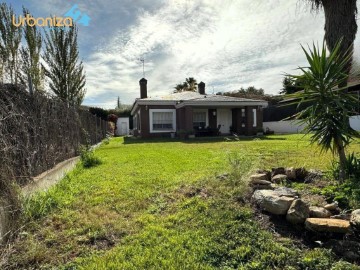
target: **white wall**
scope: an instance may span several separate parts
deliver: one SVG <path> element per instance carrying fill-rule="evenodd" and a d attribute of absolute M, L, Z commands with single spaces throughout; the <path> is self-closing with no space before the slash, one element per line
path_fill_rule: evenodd
<path fill-rule="evenodd" d="M 268 128 L 276 133 L 300 133 L 304 130 L 304 125 L 299 124 L 297 121 L 276 121 L 274 122 L 264 122 L 263 125 L 264 131 Z M 358 115 L 350 118 L 350 126 L 354 129 L 358 131 L 360 131 L 360 115 Z"/>
<path fill-rule="evenodd" d="M 360 131 L 360 115 L 356 115 L 358 116 L 354 116 L 350 118 L 350 126 L 354 129 L 358 131 Z"/>

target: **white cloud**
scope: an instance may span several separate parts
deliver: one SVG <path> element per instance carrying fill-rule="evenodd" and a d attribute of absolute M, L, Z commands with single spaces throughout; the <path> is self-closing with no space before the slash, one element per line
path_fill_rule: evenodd
<path fill-rule="evenodd" d="M 251 85 L 264 88 L 266 93 L 275 94 L 280 90 L 283 72 L 292 73 L 300 65 L 305 64 L 305 58 L 299 44 L 310 44 L 314 41 L 321 43 L 324 35 L 324 18 L 322 10 L 317 14 L 310 12 L 310 7 L 303 0 L 274 0 L 270 1 L 252 0 L 226 0 L 222 1 L 206 0 L 97 0 L 93 1 L 77 0 L 78 8 L 90 16 L 90 27 L 79 27 L 79 38 L 80 54 L 84 61 L 87 77 L 87 93 L 85 103 L 115 107 L 117 96 L 121 97 L 123 103 L 132 103 L 139 95 L 138 81 L 142 76 L 142 67 L 139 58 L 144 55 L 146 77 L 148 81 L 148 93 L 152 96 L 166 94 L 172 91 L 174 86 L 190 76 L 206 83 L 208 92 L 228 91 Z M 57 0 L 42 1 L 34 0 L 30 3 L 23 1 L 35 15 L 61 14 L 67 11 L 73 4 Z M 355 43 L 355 60 L 360 58 L 360 38 Z"/>

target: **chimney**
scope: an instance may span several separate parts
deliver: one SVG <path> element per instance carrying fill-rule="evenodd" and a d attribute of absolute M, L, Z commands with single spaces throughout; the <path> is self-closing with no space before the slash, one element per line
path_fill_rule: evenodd
<path fill-rule="evenodd" d="M 143 78 L 139 81 L 140 87 L 140 98 L 142 99 L 147 98 L 147 80 L 144 78 Z"/>
<path fill-rule="evenodd" d="M 205 83 L 201 81 L 198 85 L 198 90 L 199 94 L 204 95 L 205 95 Z"/>

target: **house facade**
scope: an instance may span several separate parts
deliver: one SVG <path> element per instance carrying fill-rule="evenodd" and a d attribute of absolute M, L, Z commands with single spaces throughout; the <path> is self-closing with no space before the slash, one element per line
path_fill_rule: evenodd
<path fill-rule="evenodd" d="M 224 135 L 234 133 L 247 136 L 256 135 L 263 127 L 263 108 L 267 106 L 267 101 L 232 97 L 210 94 L 206 94 L 205 89 L 205 83 L 201 82 L 198 85 L 198 92 L 192 92 L 186 91 L 156 98 L 148 97 L 147 92 L 147 80 L 143 78 L 139 81 L 140 87 L 140 97 L 134 103 L 131 112 L 133 119 L 133 129 L 134 135 L 144 138 L 155 137 L 170 137 L 172 133 L 179 134 L 184 133 L 197 135 L 209 130 L 218 130 L 220 134 Z"/>

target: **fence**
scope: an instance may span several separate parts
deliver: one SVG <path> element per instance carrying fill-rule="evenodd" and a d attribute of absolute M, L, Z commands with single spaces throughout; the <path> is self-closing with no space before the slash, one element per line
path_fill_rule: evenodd
<path fill-rule="evenodd" d="M 0 85 L 0 202 L 5 200 L 10 205 L 12 209 L 16 208 L 16 194 L 14 194 L 13 182 L 22 185 L 28 183 L 31 178 L 51 168 L 56 164 L 60 162 L 76 155 L 78 150 L 79 145 L 87 143 L 94 144 L 101 141 L 106 135 L 107 123 L 89 112 L 67 104 L 54 97 L 50 97 L 40 93 L 35 93 L 31 95 L 22 88 L 12 85 Z"/>

